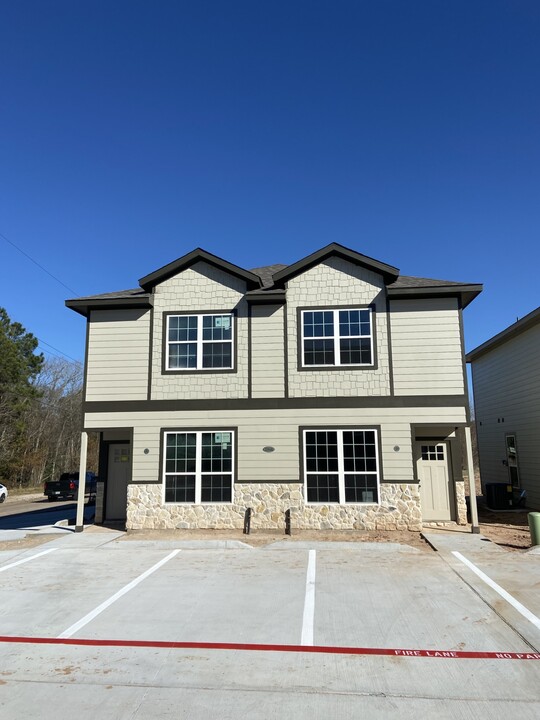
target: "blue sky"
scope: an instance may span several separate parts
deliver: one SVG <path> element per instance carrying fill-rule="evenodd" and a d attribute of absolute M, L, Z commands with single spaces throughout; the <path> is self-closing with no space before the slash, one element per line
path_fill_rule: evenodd
<path fill-rule="evenodd" d="M 540 305 L 537 276 L 540 260 L 540 6 L 537 1 L 339 0 L 144 2 L 137 0 L 24 1 L 1 4 L 0 17 L 0 232 L 81 296 L 137 286 L 139 278 L 199 246 L 244 267 L 292 262 L 333 241 L 400 268 L 403 274 L 484 283 L 485 291 L 465 312 L 466 347 L 471 349 Z M 73 358 L 83 359 L 85 322 L 62 304 L 72 294 L 0 237 L 1 306 L 43 341 Z"/>

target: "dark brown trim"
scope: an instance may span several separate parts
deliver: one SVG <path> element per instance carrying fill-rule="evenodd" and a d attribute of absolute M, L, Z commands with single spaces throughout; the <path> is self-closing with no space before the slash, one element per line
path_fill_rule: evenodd
<path fill-rule="evenodd" d="M 82 394 L 83 400 L 83 405 L 85 401 L 86 403 L 87 391 L 88 363 L 89 359 L 89 348 L 90 326 L 90 316 L 86 316 L 86 321 L 85 348 L 85 355 L 83 375 L 83 390 Z M 84 411 L 81 407 L 81 426 L 85 425 L 84 424 Z"/>
<path fill-rule="evenodd" d="M 279 271 L 272 276 L 275 284 L 281 283 L 285 282 L 302 273 L 332 256 L 336 256 L 346 260 L 354 264 L 368 269 L 383 276 L 386 282 L 394 282 L 399 275 L 399 269 L 349 249 L 337 243 L 332 243 Z"/>
<path fill-rule="evenodd" d="M 322 306 L 300 306 L 296 308 L 297 330 L 297 372 L 329 372 L 339 371 L 343 372 L 352 371 L 369 371 L 378 370 L 377 334 L 376 327 L 376 321 L 377 311 L 375 303 L 370 304 L 354 305 Z M 307 311 L 310 312 L 321 312 L 339 310 L 362 310 L 371 309 L 371 328 L 372 332 L 373 362 L 368 365 L 342 365 L 304 366 L 302 362 L 303 360 L 303 330 L 302 313 Z M 339 353 L 339 346 L 337 349 Z"/>
<path fill-rule="evenodd" d="M 92 428 L 84 431 L 89 432 L 95 432 L 99 431 L 100 435 L 99 456 L 99 469 L 98 480 L 104 482 L 103 491 L 103 508 L 102 523 L 107 522 L 107 494 L 108 476 L 109 454 L 111 445 L 130 445 L 130 475 L 131 479 L 129 484 L 133 484 L 133 457 L 134 453 L 133 446 L 133 428 L 105 428 L 102 430 Z M 112 440 L 104 440 L 103 437 L 105 431 L 114 429 L 127 432 L 128 439 Z M 127 504 L 126 506 L 126 517 L 127 515 Z"/>
<path fill-rule="evenodd" d="M 261 282 L 260 277 L 200 248 L 198 248 L 174 261 L 149 274 L 140 279 L 139 283 L 143 289 L 149 290 L 158 284 L 190 267 L 198 262 L 203 262 L 213 266 L 245 281 L 253 289 L 261 287 Z"/>
<path fill-rule="evenodd" d="M 286 292 L 266 291 L 262 290 L 260 291 L 254 291 L 245 295 L 245 299 L 249 304 L 254 305 L 272 304 L 283 305 L 286 301 Z"/>
<path fill-rule="evenodd" d="M 228 410 L 232 411 L 247 410 L 271 410 L 345 408 L 403 408 L 426 407 L 466 407 L 466 395 L 440 395 L 438 396 L 421 396 L 317 397 L 230 399 L 164 400 L 89 401 L 84 404 L 84 413 L 110 412 L 195 411 L 209 411 Z M 426 425 L 445 425 L 460 426 L 468 423 L 445 422 L 447 423 L 431 422 Z"/>
<path fill-rule="evenodd" d="M 288 309 L 286 305 L 283 308 L 283 321 L 284 343 L 284 397 L 289 399 L 289 363 L 288 340 L 288 326 L 287 317 Z"/>
<path fill-rule="evenodd" d="M 430 299 L 444 297 L 457 297 L 463 308 L 465 307 L 481 293 L 483 289 L 483 285 L 479 284 L 473 284 L 469 285 L 464 285 L 418 288 L 396 288 L 388 287 L 387 292 L 391 299 L 414 299 L 419 298 Z"/>
<path fill-rule="evenodd" d="M 150 310 L 150 316 L 149 323 L 150 321 L 149 336 L 149 346 L 148 369 L 148 378 L 147 395 L 147 399 L 149 402 L 152 398 L 152 379 L 153 357 L 154 328 L 154 309 L 153 306 Z"/>
<path fill-rule="evenodd" d="M 238 474 L 238 426 L 222 427 L 217 422 L 215 425 L 203 427 L 199 426 L 165 427 L 160 428 L 159 455 L 159 460 L 158 479 L 155 484 L 164 485 L 164 468 L 163 464 L 164 448 L 164 436 L 166 432 L 176 433 L 203 432 L 215 433 L 218 432 L 230 432 L 234 434 L 233 480 L 232 484 L 233 488 L 231 503 L 201 503 L 201 505 L 230 505 L 234 504 L 234 488 Z M 166 503 L 170 505 L 184 504 L 195 505 L 195 503 Z M 165 503 L 163 496 L 163 503 Z"/>
<path fill-rule="evenodd" d="M 182 375 L 190 376 L 192 375 L 225 374 L 238 373 L 238 315 L 236 309 L 218 310 L 184 311 L 167 311 L 162 313 L 162 333 L 161 356 L 161 376 Z M 170 370 L 166 369 L 167 345 L 167 318 L 171 316 L 200 316 L 203 315 L 231 315 L 233 324 L 233 367 L 229 369 L 216 368 L 200 369 Z"/>
<path fill-rule="evenodd" d="M 393 354 L 391 330 L 391 317 L 390 302 L 387 295 L 385 300 L 386 310 L 387 334 L 388 357 L 389 369 L 389 388 L 391 396 L 395 395 L 393 362 Z"/>
<path fill-rule="evenodd" d="M 89 300 L 65 300 L 65 306 L 86 317 L 88 316 L 91 310 L 101 310 L 147 308 L 151 307 L 150 295 L 144 295 L 131 298 L 124 298 L 116 299 L 112 298 Z"/>
<path fill-rule="evenodd" d="M 466 366 L 465 351 L 464 334 L 463 311 L 461 307 L 458 309 L 458 313 L 460 338 L 462 369 L 464 388 L 464 393 L 467 399 L 466 412 L 467 421 L 470 422 L 470 402 L 468 382 Z"/>
<path fill-rule="evenodd" d="M 252 398 L 252 384 L 253 380 L 252 375 L 252 353 L 253 349 L 252 346 L 253 342 L 252 333 L 252 309 L 250 304 L 248 304 L 247 312 L 248 334 L 248 345 L 247 368 L 247 394 L 248 398 Z M 235 339 L 237 334 L 235 331 L 234 335 Z M 235 360 L 236 362 L 236 355 Z"/>

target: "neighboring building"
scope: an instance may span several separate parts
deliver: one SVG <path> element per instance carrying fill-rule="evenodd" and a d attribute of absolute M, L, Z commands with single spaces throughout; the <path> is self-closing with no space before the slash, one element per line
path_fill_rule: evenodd
<path fill-rule="evenodd" d="M 482 483 L 509 483 L 516 489 L 526 490 L 527 496 L 527 506 L 540 508 L 540 307 L 529 314 L 469 353 L 466 359 L 472 366 L 475 412 Z"/>
<path fill-rule="evenodd" d="M 100 477 L 104 484 L 97 508 L 98 520 L 127 519 L 127 528 L 242 528 L 246 508 L 252 508 L 252 528 L 284 528 L 284 511 L 291 510 L 292 527 L 334 529 L 421 528 L 422 521 L 466 521 L 462 465 L 470 446 L 469 416 L 463 345 L 462 309 L 481 292 L 481 285 L 400 276 L 397 269 L 334 243 L 290 266 L 276 265 L 248 271 L 199 249 L 142 278 L 137 289 L 66 301 L 67 306 L 88 318 L 84 397 L 84 426 L 81 462 L 85 462 L 86 432 L 100 432 Z"/>

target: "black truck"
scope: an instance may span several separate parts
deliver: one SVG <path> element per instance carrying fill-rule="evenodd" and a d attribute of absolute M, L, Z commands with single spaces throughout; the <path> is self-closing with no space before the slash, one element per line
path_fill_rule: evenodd
<path fill-rule="evenodd" d="M 46 481 L 44 487 L 44 494 L 50 502 L 60 499 L 76 499 L 79 485 L 79 472 L 62 473 L 58 480 L 54 481 Z M 85 493 L 95 497 L 96 489 L 96 474 L 88 470 L 86 473 Z"/>

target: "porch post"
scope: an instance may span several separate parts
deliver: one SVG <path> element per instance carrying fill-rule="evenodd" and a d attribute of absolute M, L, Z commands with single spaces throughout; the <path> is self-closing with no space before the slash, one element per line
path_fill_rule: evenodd
<path fill-rule="evenodd" d="M 466 451 L 467 465 L 467 469 L 469 480 L 469 493 L 470 501 L 471 523 L 472 525 L 471 532 L 476 534 L 480 532 L 478 517 L 476 494 L 475 479 L 473 457 L 472 448 L 471 431 L 470 426 L 464 427 Z"/>
<path fill-rule="evenodd" d="M 86 474 L 88 435 L 87 431 L 82 431 L 81 438 L 79 472 L 79 479 L 77 499 L 77 508 L 75 532 L 82 532 L 84 529 L 84 502 L 85 496 Z"/>

